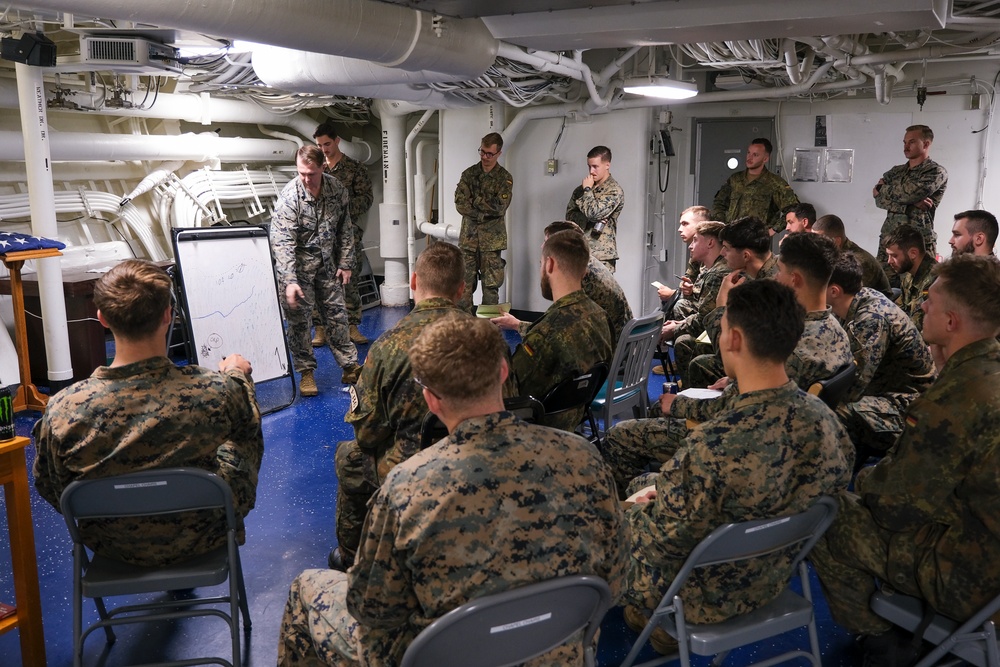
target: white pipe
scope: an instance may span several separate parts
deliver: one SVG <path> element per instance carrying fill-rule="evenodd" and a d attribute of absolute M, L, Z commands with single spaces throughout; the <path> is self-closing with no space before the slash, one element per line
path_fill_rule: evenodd
<path fill-rule="evenodd" d="M 381 296 L 383 305 L 392 306 L 406 305 L 409 300 L 409 279 L 406 242 L 407 238 L 405 219 L 406 214 L 405 151 L 405 115 L 396 113 L 391 104 L 379 100 L 375 103 L 382 122 L 383 188 L 383 202 L 379 207 L 380 233 L 380 251 L 384 261 L 385 279 L 383 283 Z"/>
<path fill-rule="evenodd" d="M 298 148 L 301 148 L 304 144 L 303 140 L 297 136 L 268 129 L 259 123 L 257 126 L 258 131 L 267 136 L 295 143 Z"/>
<path fill-rule="evenodd" d="M 406 199 L 407 256 L 408 275 L 412 273 L 416 255 L 415 244 L 414 203 L 415 199 L 414 172 L 414 157 L 412 149 L 414 140 L 435 112 L 427 109 L 407 135 L 404 144 Z"/>
<path fill-rule="evenodd" d="M 25 162 L 28 180 L 32 233 L 37 236 L 57 238 L 58 232 L 53 204 L 54 194 L 51 167 L 49 132 L 42 69 L 16 62 L 15 67 L 20 104 L 20 116 L 24 144 L 22 149 L 28 156 Z M 64 382 L 72 379 L 73 371 L 69 348 L 67 318 L 62 283 L 62 272 L 58 257 L 37 260 L 38 284 L 43 323 L 43 334 L 48 366 L 48 379 L 53 382 Z"/>
<path fill-rule="evenodd" d="M 418 223 L 418 229 L 422 232 L 428 235 L 445 240 L 458 240 L 461 229 L 451 224 L 446 224 L 442 223 L 434 224 L 428 221 Z"/>
<path fill-rule="evenodd" d="M 133 199 L 147 192 L 167 178 L 183 166 L 184 162 L 180 160 L 162 163 L 159 168 L 151 172 L 131 191 L 122 198 L 120 205 L 123 206 Z"/>

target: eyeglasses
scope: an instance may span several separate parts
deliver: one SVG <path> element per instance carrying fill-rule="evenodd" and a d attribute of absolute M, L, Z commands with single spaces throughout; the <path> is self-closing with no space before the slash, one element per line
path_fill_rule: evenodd
<path fill-rule="evenodd" d="M 480 148 L 478 152 L 483 157 L 488 159 L 492 159 L 498 155 L 500 151 L 495 153 L 486 151 Z"/>
<path fill-rule="evenodd" d="M 420 388 L 425 389 L 432 395 L 439 400 L 442 400 L 440 395 L 421 381 L 418 377 L 414 376 L 413 379 L 414 383 L 420 387 Z"/>

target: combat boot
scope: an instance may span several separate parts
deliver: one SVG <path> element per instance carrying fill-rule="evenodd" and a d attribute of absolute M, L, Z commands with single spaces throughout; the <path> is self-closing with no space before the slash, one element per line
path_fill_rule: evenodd
<path fill-rule="evenodd" d="M 342 384 L 356 384 L 360 376 L 361 370 L 361 366 L 357 364 L 353 364 L 343 368 L 342 379 Z"/>
<path fill-rule="evenodd" d="M 351 324 L 349 327 L 349 333 L 350 339 L 353 343 L 358 344 L 366 344 L 370 342 L 368 338 L 363 335 L 360 331 L 357 325 Z"/>
<path fill-rule="evenodd" d="M 326 339 L 325 328 L 318 324 L 315 328 L 315 334 L 311 342 L 312 347 L 321 347 L 326 345 Z"/>
<path fill-rule="evenodd" d="M 650 643 L 656 652 L 662 655 L 672 655 L 678 653 L 678 641 L 672 637 L 661 627 L 657 627 L 652 632 L 649 638 Z M 644 613 L 637 607 L 627 604 L 624 608 L 624 618 L 628 626 L 636 632 L 641 634 L 647 624 L 648 620 Z"/>
<path fill-rule="evenodd" d="M 299 393 L 304 397 L 308 397 L 317 396 L 319 392 L 314 377 L 314 370 L 306 370 L 301 373 L 301 377 L 299 387 Z"/>

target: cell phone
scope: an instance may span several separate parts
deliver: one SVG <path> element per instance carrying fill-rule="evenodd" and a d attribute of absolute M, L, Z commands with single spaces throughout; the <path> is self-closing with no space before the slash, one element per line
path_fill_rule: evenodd
<path fill-rule="evenodd" d="M 4 603 L 0 603 L 0 619 L 2 619 L 12 615 L 16 613 L 16 607 L 12 605 Z"/>
<path fill-rule="evenodd" d="M 652 286 L 658 290 L 666 286 L 663 285 L 663 284 L 658 281 L 654 281 L 650 283 Z"/>

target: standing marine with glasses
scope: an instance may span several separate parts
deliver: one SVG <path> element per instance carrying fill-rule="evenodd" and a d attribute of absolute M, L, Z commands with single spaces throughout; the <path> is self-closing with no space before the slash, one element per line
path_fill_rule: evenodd
<path fill-rule="evenodd" d="M 465 270 L 465 292 L 458 306 L 472 311 L 472 303 L 478 280 L 482 281 L 482 304 L 499 304 L 498 290 L 504 281 L 505 262 L 500 253 L 507 248 L 507 236 L 504 217 L 511 201 L 513 183 L 511 174 L 496 162 L 502 153 L 503 139 L 501 135 L 494 132 L 483 136 L 479 150 L 480 162 L 463 171 L 455 193 L 456 210 L 463 215 L 459 244 L 464 256 Z"/>

